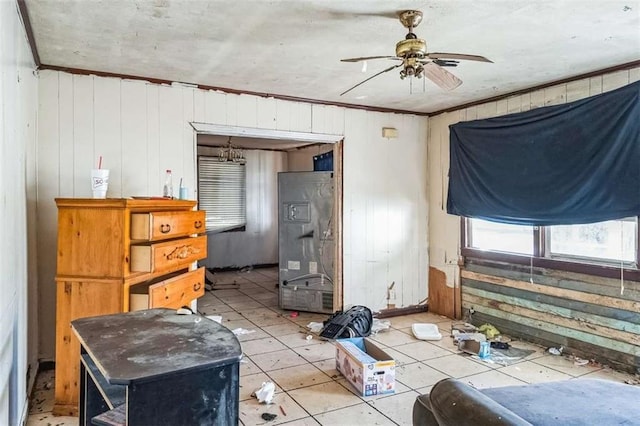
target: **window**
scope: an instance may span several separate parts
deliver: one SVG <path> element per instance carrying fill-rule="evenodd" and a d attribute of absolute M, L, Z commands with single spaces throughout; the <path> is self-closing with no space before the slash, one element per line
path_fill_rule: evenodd
<path fill-rule="evenodd" d="M 533 239 L 534 238 L 533 227 L 497 223 L 476 219 L 470 219 L 469 222 L 470 231 L 469 246 L 483 250 L 492 250 L 532 255 L 534 246 Z"/>
<path fill-rule="evenodd" d="M 246 224 L 246 164 L 231 162 L 221 162 L 218 157 L 198 156 L 198 197 L 199 209 L 206 211 L 206 227 L 207 231 L 241 230 Z"/>
<path fill-rule="evenodd" d="M 637 270 L 640 262 L 639 245 L 640 234 L 638 217 L 589 224 L 577 225 L 565 225 L 538 227 L 502 224 L 476 219 L 464 219 L 465 239 L 463 254 L 479 257 L 490 257 L 496 259 L 503 255 L 502 260 L 508 261 L 518 255 L 578 264 L 592 264 Z M 545 266 L 553 267 L 552 263 Z"/>
<path fill-rule="evenodd" d="M 622 220 L 615 220 L 590 224 L 554 226 L 548 227 L 548 252 L 551 257 L 574 257 L 597 260 L 632 263 L 636 260 L 637 244 L 637 218 L 630 218 Z"/>

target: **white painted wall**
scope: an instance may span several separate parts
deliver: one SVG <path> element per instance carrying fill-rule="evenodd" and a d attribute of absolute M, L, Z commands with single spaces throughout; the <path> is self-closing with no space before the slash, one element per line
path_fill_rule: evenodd
<path fill-rule="evenodd" d="M 374 309 L 386 307 L 386 287 L 395 282 L 398 307 L 413 304 L 425 298 L 427 293 L 427 118 L 410 115 L 380 113 L 202 90 L 178 85 L 157 85 L 144 82 L 44 71 L 40 75 L 40 92 L 38 155 L 38 236 L 41 344 L 40 353 L 43 358 L 53 359 L 55 332 L 55 290 L 56 212 L 54 198 L 59 196 L 90 197 L 89 174 L 99 155 L 103 156 L 103 166 L 112 170 L 108 197 L 161 193 L 164 169 L 171 168 L 191 188 L 195 188 L 195 139 L 189 121 L 272 129 L 344 135 L 344 170 L 343 191 L 344 213 L 344 305 L 365 304 Z M 388 140 L 381 138 L 381 127 L 397 127 L 399 135 L 398 139 Z"/>
<path fill-rule="evenodd" d="M 36 253 L 27 244 L 34 241 L 33 223 L 33 208 L 35 152 L 37 109 L 37 79 L 33 73 L 35 66 L 15 1 L 0 1 L 0 145 L 1 149 L 0 162 L 0 224 L 0 281 L 0 425 L 18 425 L 25 419 L 27 407 L 27 373 L 31 365 L 31 379 L 35 374 L 37 367 L 37 351 L 33 337 L 37 334 L 37 328 L 32 321 L 37 317 L 38 302 L 32 297 L 35 293 L 34 259 L 28 258 Z"/>
<path fill-rule="evenodd" d="M 278 151 L 256 150 L 243 150 L 246 160 L 246 203 L 247 224 L 244 231 L 217 233 L 208 235 L 208 258 L 200 263 L 209 267 L 242 267 L 247 265 L 278 264 L 278 232 L 277 221 L 278 217 L 277 192 L 277 172 L 286 171 L 287 153 Z M 218 148 L 199 147 L 198 152 L 207 155 L 217 155 Z"/>
<path fill-rule="evenodd" d="M 538 90 L 501 100 L 487 103 L 431 117 L 429 123 L 429 181 L 430 185 L 429 196 L 429 253 L 430 265 L 446 272 L 448 286 L 458 285 L 459 270 L 457 263 L 460 253 L 460 217 L 446 214 L 449 164 L 449 125 L 459 122 L 494 117 L 528 110 L 544 106 L 561 104 L 581 99 L 615 89 L 640 79 L 640 67 L 629 70 L 619 71 Z"/>

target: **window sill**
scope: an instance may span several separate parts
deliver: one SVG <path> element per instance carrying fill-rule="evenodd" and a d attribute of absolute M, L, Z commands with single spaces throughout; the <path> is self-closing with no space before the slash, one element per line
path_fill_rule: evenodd
<path fill-rule="evenodd" d="M 622 268 L 608 265 L 602 265 L 590 263 L 574 262 L 568 260 L 534 257 L 509 253 L 482 250 L 470 248 L 463 248 L 461 252 L 464 257 L 474 258 L 484 260 L 522 265 L 530 265 L 537 267 L 560 270 L 610 278 L 620 279 Z M 635 281 L 640 282 L 640 269 L 624 268 L 622 269 L 624 281 Z"/>

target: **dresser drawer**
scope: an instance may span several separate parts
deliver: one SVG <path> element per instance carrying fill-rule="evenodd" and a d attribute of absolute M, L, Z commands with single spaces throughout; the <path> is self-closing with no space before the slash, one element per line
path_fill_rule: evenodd
<path fill-rule="evenodd" d="M 155 241 L 202 233 L 205 231 L 205 211 L 172 211 L 168 212 L 135 213 L 131 215 L 131 239 L 136 240 Z"/>
<path fill-rule="evenodd" d="M 192 300 L 196 299 L 204 295 L 205 288 L 204 275 L 204 267 L 199 269 L 172 277 L 161 281 L 148 284 L 142 284 L 132 287 L 130 291 L 130 311 L 162 307 L 173 308 L 177 309 L 183 306 L 188 306 Z"/>
<path fill-rule="evenodd" d="M 131 246 L 131 266 L 130 268 L 132 272 L 158 272 L 174 270 L 182 265 L 186 267 L 193 262 L 207 257 L 207 239 L 205 235 L 198 237 L 189 237 L 170 241 Z"/>

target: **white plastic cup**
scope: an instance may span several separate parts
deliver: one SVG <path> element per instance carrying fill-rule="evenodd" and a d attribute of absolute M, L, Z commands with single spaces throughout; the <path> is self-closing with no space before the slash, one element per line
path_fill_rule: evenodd
<path fill-rule="evenodd" d="M 91 172 L 91 181 L 93 194 L 93 198 L 100 199 L 106 198 L 106 194 L 108 189 L 109 173 L 109 169 L 93 169 Z"/>
<path fill-rule="evenodd" d="M 187 200 L 189 196 L 189 191 L 187 187 L 180 187 L 179 190 L 179 199 L 183 200 Z"/>

